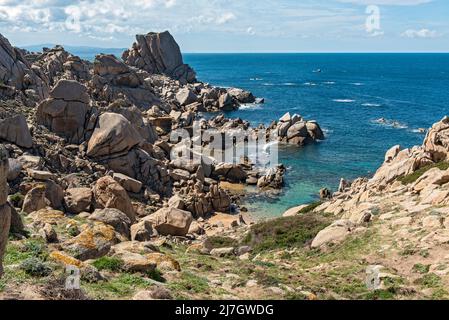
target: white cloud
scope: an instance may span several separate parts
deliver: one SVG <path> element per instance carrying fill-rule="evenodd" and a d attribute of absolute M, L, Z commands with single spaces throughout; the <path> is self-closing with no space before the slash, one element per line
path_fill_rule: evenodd
<path fill-rule="evenodd" d="M 407 30 L 401 34 L 402 37 L 411 38 L 434 38 L 438 37 L 438 33 L 434 30 L 425 29 L 417 30 L 411 29 L 409 29 Z"/>
<path fill-rule="evenodd" d="M 361 5 L 373 5 L 404 6 L 412 6 L 424 4 L 432 2 L 434 0 L 337 0 L 340 2 L 345 3 L 349 3 Z"/>

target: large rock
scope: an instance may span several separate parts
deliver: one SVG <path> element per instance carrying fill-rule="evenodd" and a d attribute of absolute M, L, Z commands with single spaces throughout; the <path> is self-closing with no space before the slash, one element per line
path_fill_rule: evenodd
<path fill-rule="evenodd" d="M 26 120 L 25 116 L 21 114 L 13 115 L 9 115 L 1 114 L 0 125 L 0 139 L 13 143 L 20 147 L 29 148 L 33 147 L 33 141 Z"/>
<path fill-rule="evenodd" d="M 119 210 L 114 208 L 105 208 L 107 209 L 95 210 L 89 217 L 90 220 L 99 221 L 111 226 L 119 233 L 129 238 L 130 232 L 131 221 L 129 217 L 125 214 Z"/>
<path fill-rule="evenodd" d="M 137 35 L 136 38 L 137 42 L 133 44 L 132 48 L 124 52 L 123 57 L 122 57 L 126 64 L 142 69 L 150 73 L 165 74 L 175 79 L 179 80 L 183 83 L 192 82 L 196 81 L 196 75 L 192 68 L 184 64 L 180 49 L 178 45 L 170 33 L 168 31 L 160 33 L 149 33 L 145 35 Z"/>
<path fill-rule="evenodd" d="M 108 254 L 108 253 L 113 245 L 118 243 L 119 241 L 116 235 L 114 228 L 101 222 L 95 222 L 91 225 L 84 225 L 79 235 L 69 240 L 62 244 L 63 249 L 73 254 L 75 258 L 83 261 L 91 259 L 96 259 Z"/>
<path fill-rule="evenodd" d="M 135 212 L 130 199 L 125 189 L 117 182 L 110 176 L 106 176 L 99 179 L 94 186 L 93 191 L 95 202 L 95 206 L 100 209 L 109 208 L 114 208 L 120 210 L 130 218 L 131 222 L 135 222 Z"/>
<path fill-rule="evenodd" d="M 149 221 L 157 232 L 162 235 L 184 236 L 188 233 L 190 225 L 193 220 L 193 218 L 190 212 L 185 211 L 173 208 L 162 208 L 155 213 L 151 215 L 144 218 L 145 221 Z"/>
<path fill-rule="evenodd" d="M 234 164 L 228 163 L 220 163 L 214 168 L 216 169 L 212 172 L 212 176 L 216 177 L 220 177 L 225 179 L 231 182 L 238 182 L 245 181 L 248 175 L 247 174 L 242 167 L 242 166 Z"/>
<path fill-rule="evenodd" d="M 118 99 L 109 105 L 104 111 L 115 113 L 123 115 L 133 126 L 146 141 L 153 144 L 159 139 L 158 134 L 156 130 L 153 126 L 148 120 L 149 119 L 144 118 L 142 113 L 138 107 L 130 103 L 128 100 Z"/>
<path fill-rule="evenodd" d="M 27 214 L 29 214 L 33 212 L 38 211 L 47 207 L 47 201 L 45 195 L 46 191 L 46 187 L 44 184 L 40 184 L 30 190 L 26 195 L 23 204 L 22 211 Z"/>
<path fill-rule="evenodd" d="M 7 39 L 0 34 L 0 82 L 12 87 L 17 90 L 23 93 L 36 102 L 43 99 L 47 98 L 48 94 L 48 84 L 35 72 L 19 50 L 13 47 Z"/>
<path fill-rule="evenodd" d="M 94 63 L 94 74 L 90 83 L 92 89 L 92 96 L 97 100 L 103 101 L 107 103 L 111 103 L 124 98 L 141 109 L 146 110 L 150 109 L 154 105 L 160 105 L 161 101 L 155 94 L 153 87 L 145 81 L 141 71 L 130 67 L 119 60 L 115 56 L 111 55 L 100 54 L 96 56 Z"/>
<path fill-rule="evenodd" d="M 354 228 L 354 224 L 348 220 L 338 220 L 328 227 L 320 231 L 316 236 L 312 242 L 311 247 L 313 248 L 317 248 L 334 243 L 338 243 L 342 241 L 352 232 Z"/>
<path fill-rule="evenodd" d="M 424 150 L 432 155 L 432 160 L 436 162 L 442 161 L 447 159 L 449 154 L 449 117 L 445 116 L 440 122 L 434 124 L 427 134 L 427 135 L 424 141 Z"/>
<path fill-rule="evenodd" d="M 113 155 L 116 154 L 127 153 L 130 149 L 144 141 L 142 137 L 125 117 L 119 114 L 113 113 L 104 113 L 99 118 L 95 129 L 88 143 L 87 155 L 91 157 L 96 158 Z"/>
<path fill-rule="evenodd" d="M 92 204 L 93 196 L 91 188 L 71 188 L 66 190 L 66 194 L 64 199 L 66 208 L 69 213 L 74 214 L 78 214 L 85 211 L 89 212 Z"/>
<path fill-rule="evenodd" d="M 189 105 L 197 101 L 197 97 L 190 89 L 186 88 L 182 89 L 176 94 L 176 99 L 180 105 L 185 106 Z"/>
<path fill-rule="evenodd" d="M 60 80 L 50 93 L 50 98 L 42 102 L 38 107 L 36 116 L 38 123 L 45 126 L 53 132 L 67 139 L 69 143 L 80 143 L 84 141 L 85 130 L 88 120 L 90 108 L 89 104 L 90 100 L 86 87 L 78 82 L 73 80 Z"/>
<path fill-rule="evenodd" d="M 8 190 L 9 188 L 7 183 L 8 167 L 8 154 L 6 150 L 3 146 L 0 146 L 0 278 L 3 273 L 3 264 L 2 266 L 4 252 L 5 250 L 9 234 L 11 219 L 11 213 L 9 205 L 7 203 Z"/>

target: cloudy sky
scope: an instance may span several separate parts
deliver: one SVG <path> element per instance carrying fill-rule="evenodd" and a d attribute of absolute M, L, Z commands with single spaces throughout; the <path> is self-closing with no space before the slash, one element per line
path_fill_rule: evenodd
<path fill-rule="evenodd" d="M 135 34 L 166 30 L 171 31 L 185 52 L 379 52 L 390 51 L 403 52 L 440 51 L 449 52 L 449 0 L 214 0 L 16 0 L 0 0 L 0 33 L 9 38 L 14 45 L 20 46 L 42 44 L 56 44 L 104 47 L 129 47 L 133 41 Z"/>

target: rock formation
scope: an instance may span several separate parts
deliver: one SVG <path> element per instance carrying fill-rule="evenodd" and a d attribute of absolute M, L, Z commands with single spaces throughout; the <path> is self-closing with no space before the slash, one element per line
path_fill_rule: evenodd
<path fill-rule="evenodd" d="M 85 86 L 73 80 L 60 80 L 50 92 L 50 97 L 41 103 L 38 107 L 36 116 L 38 123 L 44 125 L 51 131 L 67 139 L 69 143 L 80 143 L 84 141 L 86 128 L 90 114 L 90 99 Z"/>
<path fill-rule="evenodd" d="M 11 46 L 10 42 L 0 34 L 0 82 L 5 85 L 7 85 L 23 93 L 27 98 L 36 102 L 46 98 L 48 94 L 48 85 L 43 79 L 38 76 L 19 50 Z"/>
<path fill-rule="evenodd" d="M 170 33 L 167 31 L 160 33 L 149 33 L 145 35 L 137 35 L 136 40 L 131 49 L 125 51 L 122 57 L 126 64 L 142 69 L 152 74 L 165 74 L 183 83 L 193 83 L 196 79 L 196 74 L 188 65 L 184 64 L 180 49 L 178 45 Z"/>
<path fill-rule="evenodd" d="M 324 134 L 321 129 L 317 122 L 313 121 L 308 121 L 304 120 L 301 116 L 294 114 L 296 115 L 291 116 L 290 113 L 286 113 L 279 121 L 276 126 L 276 133 L 280 141 L 285 142 L 290 144 L 303 145 L 311 143 L 316 141 L 325 139 Z"/>

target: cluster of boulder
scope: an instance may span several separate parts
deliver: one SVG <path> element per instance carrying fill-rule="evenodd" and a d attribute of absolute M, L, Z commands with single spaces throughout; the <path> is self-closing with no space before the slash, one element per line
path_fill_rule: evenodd
<path fill-rule="evenodd" d="M 422 145 L 411 148 L 403 149 L 398 145 L 391 148 L 386 153 L 384 162 L 376 172 L 372 178 L 359 178 L 351 182 L 342 179 L 337 192 L 332 194 L 328 191 L 322 204 L 315 208 L 314 212 L 324 212 L 335 216 L 337 220 L 326 228 L 319 232 L 310 245 L 314 248 L 327 248 L 333 244 L 341 242 L 351 235 L 365 231 L 373 221 L 390 230 L 397 230 L 395 234 L 400 239 L 407 239 L 407 246 L 413 240 L 417 249 L 438 246 L 448 242 L 449 236 L 447 230 L 449 198 L 449 170 L 446 169 L 449 158 L 449 118 L 445 117 L 440 121 L 434 124 L 427 134 Z M 288 211 L 285 215 L 295 215 L 303 206 Z M 419 237 L 415 236 L 420 232 L 428 236 Z M 415 230 L 416 234 L 408 234 L 410 230 Z"/>
<path fill-rule="evenodd" d="M 154 244 L 155 239 L 174 237 L 183 241 L 203 241 L 205 230 L 216 228 L 219 223 L 210 224 L 208 220 L 212 215 L 234 213 L 238 199 L 222 187 L 222 183 L 238 183 L 256 185 L 261 188 L 282 188 L 284 170 L 282 166 L 266 171 L 260 171 L 248 159 L 242 158 L 240 163 L 226 163 L 218 156 L 224 150 L 217 150 L 217 155 L 201 161 L 174 158 L 173 152 L 188 147 L 184 142 L 175 143 L 169 139 L 174 129 L 182 128 L 190 132 L 198 125 L 202 130 L 217 129 L 223 137 L 230 137 L 235 130 L 249 130 L 252 135 L 264 126 L 252 129 L 249 123 L 240 119 L 227 119 L 222 114 L 207 120 L 199 118 L 200 112 L 233 110 L 246 103 L 263 103 L 249 92 L 235 88 L 219 88 L 197 81 L 195 71 L 183 62 L 179 47 L 168 32 L 137 35 L 137 42 L 123 54 L 123 60 L 104 54 L 97 55 L 93 64 L 67 52 L 60 46 L 35 54 L 12 47 L 6 38 L 0 37 L 0 140 L 5 144 L 0 150 L 0 256 L 1 259 L 9 231 L 19 238 L 30 236 L 41 237 L 52 249 L 50 257 L 60 263 L 90 269 L 89 261 L 106 255 L 119 257 L 130 272 L 147 271 L 164 265 L 179 271 L 179 264 L 158 251 Z M 295 117 L 280 121 L 300 130 L 298 134 L 289 135 L 288 142 L 303 144 L 322 138 L 322 132 L 316 124 Z M 303 123 L 307 137 L 298 123 Z M 26 216 L 27 225 L 21 220 Z"/>
<path fill-rule="evenodd" d="M 300 145 L 304 145 L 309 144 L 315 142 L 319 140 L 324 140 L 325 138 L 324 134 L 318 123 L 315 121 L 307 121 L 303 119 L 300 115 L 294 114 L 293 117 L 290 113 L 286 113 L 285 115 L 281 117 L 277 123 L 273 123 L 271 127 L 274 129 L 278 137 L 279 141 L 291 144 Z"/>

